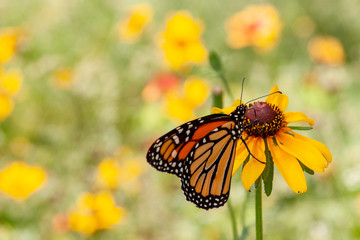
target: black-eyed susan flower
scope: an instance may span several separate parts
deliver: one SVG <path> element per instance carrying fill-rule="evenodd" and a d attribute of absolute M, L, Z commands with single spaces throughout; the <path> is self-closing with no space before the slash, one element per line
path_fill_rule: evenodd
<path fill-rule="evenodd" d="M 24 201 L 32 194 L 41 188 L 44 184 L 47 178 L 47 175 L 45 171 L 42 167 L 34 166 L 30 166 L 20 161 L 16 161 L 9 164 L 0 170 L 0 191 L 14 200 L 19 201 Z"/>
<path fill-rule="evenodd" d="M 345 59 L 345 54 L 344 49 L 342 44 L 337 38 L 330 36 L 319 36 L 310 40 L 309 44 L 308 45 L 308 52 L 310 57 L 313 61 L 327 65 L 337 66 L 343 64 L 343 63 Z"/>
<path fill-rule="evenodd" d="M 301 112 L 285 112 L 288 105 L 288 97 L 284 94 L 273 94 L 268 96 L 264 102 L 258 102 L 250 104 L 245 116 L 244 125 L 248 126 L 243 133 L 243 137 L 251 153 L 256 159 L 252 157 L 249 161 L 245 162 L 242 172 L 242 182 L 245 189 L 249 190 L 252 185 L 264 171 L 267 159 L 265 153 L 267 145 L 274 163 L 292 190 L 299 194 L 307 191 L 307 187 L 304 172 L 304 167 L 317 172 L 323 172 L 332 159 L 331 153 L 325 145 L 320 142 L 298 134 L 288 127 L 288 124 L 301 121 L 306 122 L 310 125 L 314 125 L 314 121 Z M 237 153 L 233 170 L 233 174 L 242 165 L 249 155 L 245 145 L 239 140 L 237 148 Z M 222 112 L 227 114 L 235 109 L 239 104 L 239 100 L 230 107 L 223 109 L 214 108 L 212 113 L 217 113 Z M 277 86 L 274 86 L 270 93 L 273 93 L 279 90 Z"/>
<path fill-rule="evenodd" d="M 122 223 L 124 221 L 126 214 L 126 210 L 123 208 L 116 205 L 112 194 L 108 192 L 103 192 L 98 194 L 88 193 L 84 193 L 79 196 L 76 206 L 70 211 L 68 221 L 69 229 L 86 235 L 90 235 L 100 230 L 108 229 L 114 225 Z"/>
<path fill-rule="evenodd" d="M 173 69 L 177 70 L 181 67 L 188 64 L 201 64 L 207 59 L 207 51 L 202 42 L 201 36 L 203 33 L 204 26 L 201 21 L 193 18 L 189 12 L 185 11 L 178 11 L 167 18 L 165 30 L 160 33 L 158 40 L 158 45 L 163 51 L 164 59 Z"/>
<path fill-rule="evenodd" d="M 232 48 L 237 49 L 243 48 L 248 46 L 252 46 L 262 51 L 268 51 L 274 48 L 278 42 L 282 27 L 282 25 L 276 8 L 271 5 L 250 5 L 243 10 L 236 13 L 229 18 L 226 22 L 227 41 L 229 46 Z"/>
<path fill-rule="evenodd" d="M 139 40 L 145 29 L 147 25 L 152 21 L 153 11 L 150 5 L 145 3 L 141 3 L 143 4 L 138 4 L 131 7 L 127 12 L 127 16 L 118 23 L 118 35 L 121 41 L 129 43 L 133 43 Z"/>

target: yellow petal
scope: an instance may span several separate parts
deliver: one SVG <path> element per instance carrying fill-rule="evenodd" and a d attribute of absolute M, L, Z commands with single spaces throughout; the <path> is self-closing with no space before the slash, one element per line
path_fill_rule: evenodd
<path fill-rule="evenodd" d="M 197 42 L 188 43 L 187 47 L 183 50 L 186 57 L 187 61 L 191 62 L 200 63 L 204 62 L 207 58 L 207 52 L 205 48 L 201 42 L 199 41 L 195 41 Z"/>
<path fill-rule="evenodd" d="M 239 107 L 241 103 L 242 102 L 238 99 L 233 102 L 232 106 L 221 109 L 221 108 L 214 107 L 211 109 L 211 113 L 215 114 L 217 113 L 221 113 L 228 114 L 228 115 L 235 110 L 238 105 Z"/>
<path fill-rule="evenodd" d="M 288 96 L 284 94 L 279 93 L 271 94 L 277 91 L 279 91 L 279 89 L 277 85 L 276 85 L 271 89 L 270 94 L 272 95 L 269 95 L 265 101 L 265 102 L 276 105 L 282 112 L 285 112 L 287 108 L 289 100 Z"/>
<path fill-rule="evenodd" d="M 2 90 L 7 94 L 14 96 L 18 93 L 21 87 L 23 77 L 20 71 L 15 69 L 11 69 L 3 74 L 0 78 L 0 90 Z"/>
<path fill-rule="evenodd" d="M 284 151 L 280 147 L 275 145 L 271 137 L 267 138 L 268 142 L 269 149 L 271 153 L 274 163 L 285 180 L 289 186 L 294 192 L 299 194 L 307 191 L 307 188 L 305 176 L 303 170 L 298 161 L 295 157 Z"/>
<path fill-rule="evenodd" d="M 251 152 L 258 160 L 251 158 L 248 163 L 244 166 L 242 173 L 242 181 L 243 185 L 246 190 L 249 190 L 252 185 L 259 177 L 263 171 L 265 167 L 265 164 L 258 161 L 259 160 L 263 162 L 267 161 L 266 160 L 265 153 L 265 146 L 262 138 L 255 138 L 248 146 L 251 151 Z"/>
<path fill-rule="evenodd" d="M 184 85 L 185 95 L 185 99 L 193 106 L 198 106 L 204 103 L 209 94 L 210 90 L 210 88 L 207 83 L 206 80 L 195 76 L 190 76 L 190 77 L 186 79 Z"/>
<path fill-rule="evenodd" d="M 166 97 L 166 98 L 163 104 L 163 107 L 165 111 L 169 116 L 169 117 L 182 122 L 191 120 L 194 116 L 194 107 L 189 104 L 186 100 L 177 93 L 169 93 Z"/>
<path fill-rule="evenodd" d="M 276 139 L 279 145 L 278 146 L 283 150 L 297 158 L 300 161 L 309 168 L 315 171 L 319 172 L 323 172 L 325 167 L 327 167 L 327 163 L 325 159 L 322 155 L 319 150 L 309 143 L 299 138 L 294 137 L 289 134 L 280 132 L 276 135 Z"/>
<path fill-rule="evenodd" d="M 186 63 L 186 60 L 182 50 L 183 49 L 179 47 L 171 42 L 166 42 L 161 46 L 164 51 L 164 59 L 170 66 L 176 70 L 180 68 L 182 65 Z"/>
<path fill-rule="evenodd" d="M 29 196 L 41 188 L 44 184 L 47 178 L 47 174 L 43 168 L 34 166 L 29 166 L 24 163 L 20 162 L 14 162 L 7 165 L 2 169 L 0 171 L 0 191 L 4 193 L 8 196 L 15 200 L 22 201 L 26 200 Z"/>
<path fill-rule="evenodd" d="M 318 141 L 301 135 L 296 133 L 294 133 L 295 137 L 303 140 L 311 144 L 319 150 L 324 157 L 328 163 L 331 163 L 332 159 L 332 157 L 331 153 L 327 147 L 322 143 Z"/>
<path fill-rule="evenodd" d="M 69 227 L 71 230 L 79 232 L 86 235 L 90 235 L 94 233 L 97 229 L 97 220 L 95 216 L 90 214 L 85 214 L 81 212 L 75 211 L 70 213 L 68 221 Z"/>
<path fill-rule="evenodd" d="M 296 122 L 301 121 L 303 121 L 308 122 L 312 127 L 314 124 L 314 120 L 311 119 L 307 117 L 304 113 L 298 112 L 286 112 L 285 115 L 285 121 L 288 123 Z"/>
<path fill-rule="evenodd" d="M 245 160 L 249 154 L 248 150 L 246 148 L 244 143 L 240 140 L 239 139 L 237 145 L 236 150 L 236 154 L 234 162 L 233 170 L 232 175 L 234 175 L 234 174 L 241 165 Z M 249 139 L 246 142 L 248 146 L 251 139 Z"/>

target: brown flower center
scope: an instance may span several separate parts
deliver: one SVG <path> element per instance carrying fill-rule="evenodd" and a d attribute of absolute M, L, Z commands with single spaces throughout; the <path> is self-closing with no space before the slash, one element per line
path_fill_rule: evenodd
<path fill-rule="evenodd" d="M 253 104 L 249 104 L 249 107 L 245 114 L 245 117 L 243 123 L 245 127 L 245 131 L 249 136 L 260 137 L 265 137 L 275 135 L 284 125 L 284 120 L 285 118 L 283 112 L 276 106 L 272 104 L 269 104 L 265 102 L 257 102 Z"/>

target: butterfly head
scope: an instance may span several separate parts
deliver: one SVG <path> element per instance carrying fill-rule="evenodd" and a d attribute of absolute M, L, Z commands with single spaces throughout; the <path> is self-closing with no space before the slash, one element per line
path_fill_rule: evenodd
<path fill-rule="evenodd" d="M 246 105 L 242 103 L 238 106 L 237 106 L 235 110 L 229 114 L 233 119 L 234 117 L 234 119 L 237 124 L 241 123 L 244 118 L 245 113 L 247 109 L 247 105 Z"/>

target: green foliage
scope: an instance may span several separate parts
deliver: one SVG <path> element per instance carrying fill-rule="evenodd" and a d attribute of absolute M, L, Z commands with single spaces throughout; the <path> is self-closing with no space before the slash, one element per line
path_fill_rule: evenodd
<path fill-rule="evenodd" d="M 144 101 L 143 90 L 148 82 L 160 73 L 174 73 L 181 80 L 177 90 L 183 91 L 183 80 L 192 74 L 206 79 L 210 86 L 225 84 L 222 104 L 219 97 L 214 105 L 231 106 L 232 100 L 240 98 L 242 78 L 246 77 L 243 99 L 247 100 L 266 94 L 276 84 L 290 99 L 287 111 L 300 111 L 316 121 L 314 127 L 290 126 L 294 130 L 313 130 L 302 133 L 325 144 L 333 154 L 333 161 L 324 173 L 316 173 L 300 163 L 305 172 L 316 176 L 307 177 L 308 191 L 300 195 L 293 193 L 274 166 L 270 153 L 266 150 L 267 163 L 262 178 L 266 195 L 273 195 L 263 201 L 265 239 L 359 239 L 359 170 L 360 143 L 358 123 L 360 114 L 357 104 L 360 100 L 359 67 L 360 11 L 359 2 L 349 0 L 339 1 L 282 0 L 271 2 L 277 9 L 282 21 L 282 31 L 279 44 L 266 54 L 251 47 L 232 49 L 227 44 L 225 25 L 227 18 L 252 3 L 238 0 L 214 1 L 198 1 L 182 0 L 176 1 L 148 0 L 154 11 L 153 19 L 137 43 L 125 43 L 119 40 L 117 30 L 118 22 L 127 16 L 126 9 L 136 3 L 129 1 L 101 0 L 87 1 L 74 1 L 6 0 L 0 2 L 0 27 L 21 27 L 24 32 L 16 53 L 9 61 L 1 65 L 1 69 L 19 68 L 24 77 L 21 91 L 15 98 L 15 107 L 11 115 L 0 123 L 0 170 L 9 162 L 21 160 L 29 164 L 42 166 L 48 174 L 46 185 L 23 202 L 16 202 L 0 193 L 0 239 L 9 240 L 129 239 L 184 240 L 207 239 L 211 240 L 232 239 L 226 208 L 202 212 L 186 201 L 177 178 L 156 171 L 146 164 L 145 155 L 149 146 L 157 137 L 181 123 L 170 120 L 164 111 L 165 97 L 152 102 Z M 97 166 L 103 158 L 115 156 L 118 148 L 124 146 L 129 147 L 133 155 L 144 167 L 145 171 L 135 184 L 120 186 L 112 191 L 117 205 L 127 209 L 127 217 L 123 224 L 101 231 L 90 237 L 70 231 L 63 225 L 56 225 L 56 217 L 66 213 L 76 205 L 76 199 L 82 192 L 101 192 L 102 188 L 95 184 Z M 164 63 L 156 42 L 160 32 L 165 26 L 165 19 L 171 12 L 182 9 L 187 10 L 204 24 L 202 40 L 206 48 L 216 50 L 209 53 L 209 61 L 200 66 L 186 67 L 177 71 L 169 69 Z M 344 44 L 346 62 L 339 66 L 328 66 L 314 62 L 309 58 L 307 46 L 312 38 L 321 35 L 332 35 Z M 239 208 L 246 199 L 240 176 L 240 169 L 233 176 L 230 196 L 236 217 L 240 216 Z M 53 87 L 53 72 L 63 67 L 73 70 L 76 81 L 68 90 Z M 255 239 L 253 190 L 246 211 L 242 239 Z M 195 112 L 196 118 L 210 113 L 211 98 Z M 230 91 L 235 95 L 229 100 Z"/>
<path fill-rule="evenodd" d="M 262 177 L 264 184 L 265 195 L 270 196 L 272 191 L 273 184 L 274 170 L 274 165 L 270 151 L 269 151 L 266 139 L 264 139 L 265 145 L 265 153 L 266 159 L 265 168 L 262 174 Z"/>

